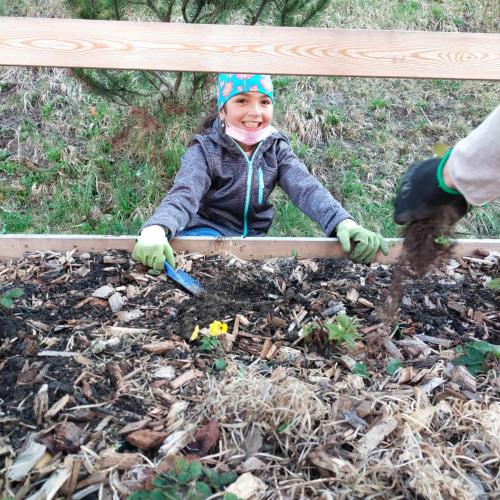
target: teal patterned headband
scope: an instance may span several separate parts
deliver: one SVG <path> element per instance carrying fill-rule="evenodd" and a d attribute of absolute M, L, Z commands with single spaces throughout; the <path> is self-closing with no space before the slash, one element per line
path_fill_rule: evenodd
<path fill-rule="evenodd" d="M 218 110 L 220 110 L 227 101 L 234 96 L 244 92 L 256 91 L 268 96 L 273 101 L 273 85 L 269 75 L 249 74 L 219 74 L 218 83 Z"/>

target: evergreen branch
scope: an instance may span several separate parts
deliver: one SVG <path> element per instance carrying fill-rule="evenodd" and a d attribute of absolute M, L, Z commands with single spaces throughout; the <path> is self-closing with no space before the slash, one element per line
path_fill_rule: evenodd
<path fill-rule="evenodd" d="M 115 10 L 115 16 L 117 20 L 121 20 L 121 16 L 119 4 L 119 0 L 113 0 L 114 12 Z"/>
<path fill-rule="evenodd" d="M 137 90 L 127 88 L 114 74 L 104 69 L 103 73 L 106 79 L 108 79 L 115 87 L 119 92 L 133 94 L 131 95 L 136 95 L 142 97 L 150 97 L 153 93 L 144 93 Z"/>
<path fill-rule="evenodd" d="M 191 23 L 195 23 L 200 15 L 203 8 L 206 4 L 207 3 L 206 0 L 198 0 L 197 3 L 197 9 L 195 13 L 190 21 Z"/>
<path fill-rule="evenodd" d="M 146 0 L 146 3 L 143 5 L 147 5 L 154 13 L 158 18 L 158 19 L 162 20 L 162 14 L 159 10 L 155 5 L 153 0 Z"/>
<path fill-rule="evenodd" d="M 166 16 L 165 14 L 164 22 L 170 22 L 171 20 L 172 12 L 175 1 L 176 0 L 171 0 L 168 6 Z"/>
<path fill-rule="evenodd" d="M 189 0 L 183 0 L 181 10 L 183 18 L 186 23 L 189 23 L 186 10 L 187 10 L 187 6 L 189 2 Z"/>
<path fill-rule="evenodd" d="M 183 76 L 183 72 L 179 72 L 178 74 L 177 72 L 176 80 L 174 85 L 173 92 L 174 96 L 177 95 L 179 89 L 182 81 Z"/>
<path fill-rule="evenodd" d="M 173 89 L 171 82 L 166 79 L 163 75 L 162 72 L 156 71 L 155 70 L 154 75 L 170 90 L 168 91 L 172 91 Z"/>
<path fill-rule="evenodd" d="M 223 5 L 220 5 L 216 7 L 209 16 L 210 16 L 210 20 L 209 23 L 212 24 L 217 24 L 218 18 L 222 11 L 223 11 L 224 7 Z"/>
<path fill-rule="evenodd" d="M 161 91 L 160 87 L 156 82 L 153 77 L 154 76 L 156 77 L 155 73 L 151 71 L 141 71 L 140 73 L 155 89 L 159 92 Z"/>
<path fill-rule="evenodd" d="M 269 2 L 270 4 L 270 0 L 262 0 L 257 10 L 253 16 L 249 24 L 251 25 L 255 25 L 258 21 L 264 9 Z"/>
<path fill-rule="evenodd" d="M 200 75 L 193 75 L 193 95 L 196 95 L 205 85 L 207 81 L 207 74 L 202 74 Z"/>
<path fill-rule="evenodd" d="M 165 22 L 170 22 L 171 20 L 172 11 L 175 1 L 176 0 L 170 0 L 168 3 L 167 9 L 165 13 L 163 12 L 155 5 L 154 0 L 146 0 L 146 3 L 140 2 L 136 3 L 144 5 L 150 8 L 160 21 Z"/>
<path fill-rule="evenodd" d="M 96 78 L 95 78 L 88 72 L 80 68 L 73 68 L 72 71 L 74 76 L 81 81 L 90 88 L 93 92 L 106 98 L 119 105 L 125 105 L 121 100 L 123 96 L 113 94 L 112 91 Z M 126 100 L 125 104 L 127 104 Z"/>
<path fill-rule="evenodd" d="M 309 11 L 306 16 L 299 24 L 300 28 L 310 23 L 314 17 L 324 10 L 331 4 L 331 0 L 319 0 L 316 4 L 309 9 Z"/>

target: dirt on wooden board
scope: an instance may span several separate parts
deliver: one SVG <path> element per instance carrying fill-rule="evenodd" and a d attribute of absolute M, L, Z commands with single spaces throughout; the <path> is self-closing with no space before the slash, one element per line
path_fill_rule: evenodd
<path fill-rule="evenodd" d="M 25 293 L 0 311 L 0 491 L 8 498 L 125 498 L 137 490 L 149 488 L 157 472 L 171 470 L 174 458 L 184 456 L 220 472 L 234 471 L 239 479 L 231 487 L 243 498 L 395 498 L 489 498 L 500 490 L 500 421 L 498 359 L 490 355 L 474 376 L 463 366 L 452 363 L 463 349 L 477 341 L 500 345 L 499 297 L 486 283 L 498 274 L 499 255 L 479 249 L 474 256 L 449 259 L 419 278 L 408 273 L 401 277 L 401 300 L 390 325 L 383 323 L 397 267 L 379 264 L 357 265 L 345 259 L 300 260 L 293 258 L 251 263 L 232 256 L 206 257 L 200 254 L 180 256 L 179 263 L 208 289 L 203 297 L 191 297 L 162 275 L 151 276 L 126 253 L 110 252 L 103 255 L 49 252 L 30 254 L 18 262 L 0 263 L 0 295 L 19 287 Z M 328 340 L 332 331 L 343 331 L 339 318 L 351 317 L 352 343 Z"/>

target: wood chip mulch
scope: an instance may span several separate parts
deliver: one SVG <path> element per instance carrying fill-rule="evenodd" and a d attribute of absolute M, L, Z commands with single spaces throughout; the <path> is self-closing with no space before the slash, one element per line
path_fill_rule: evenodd
<path fill-rule="evenodd" d="M 230 487 L 242 498 L 493 498 L 500 493 L 500 391 L 499 358 L 489 356 L 483 371 L 473 376 L 465 366 L 452 363 L 460 349 L 477 340 L 500 345 L 500 296 L 485 285 L 498 274 L 500 255 L 479 250 L 479 255 L 452 259 L 420 280 L 405 279 L 398 315 L 389 326 L 382 323 L 384 307 L 391 292 L 391 265 L 360 266 L 343 259 L 315 260 L 280 259 L 264 262 L 247 262 L 232 256 L 206 257 L 198 253 L 180 257 L 179 263 L 208 289 L 206 296 L 191 297 L 162 275 L 151 276 L 126 253 L 110 252 L 104 255 L 48 252 L 29 254 L 17 262 L 0 262 L 0 297 L 13 288 L 23 289 L 23 295 L 0 307 L 0 495 L 18 499 L 125 498 L 137 489 L 147 489 L 155 475 L 172 467 L 173 457 L 184 456 L 222 472 L 235 471 L 240 479 Z M 335 324 L 341 314 L 357 319 L 357 336 L 352 345 L 328 341 L 328 327 Z M 210 326 L 215 320 L 227 325 L 227 332 L 211 338 Z M 217 339 L 211 350 L 204 350 L 206 339 Z M 198 340 L 189 340 L 195 328 L 200 331 Z"/>

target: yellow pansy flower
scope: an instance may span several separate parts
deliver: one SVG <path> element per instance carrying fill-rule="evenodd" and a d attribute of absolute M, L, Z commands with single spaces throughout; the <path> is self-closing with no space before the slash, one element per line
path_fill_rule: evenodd
<path fill-rule="evenodd" d="M 197 324 L 193 331 L 190 338 L 190 341 L 194 341 L 198 339 L 200 331 L 200 327 Z"/>
<path fill-rule="evenodd" d="M 228 330 L 228 325 L 225 323 L 216 320 L 209 325 L 209 334 L 212 336 L 217 336 L 222 334 L 226 334 Z"/>

